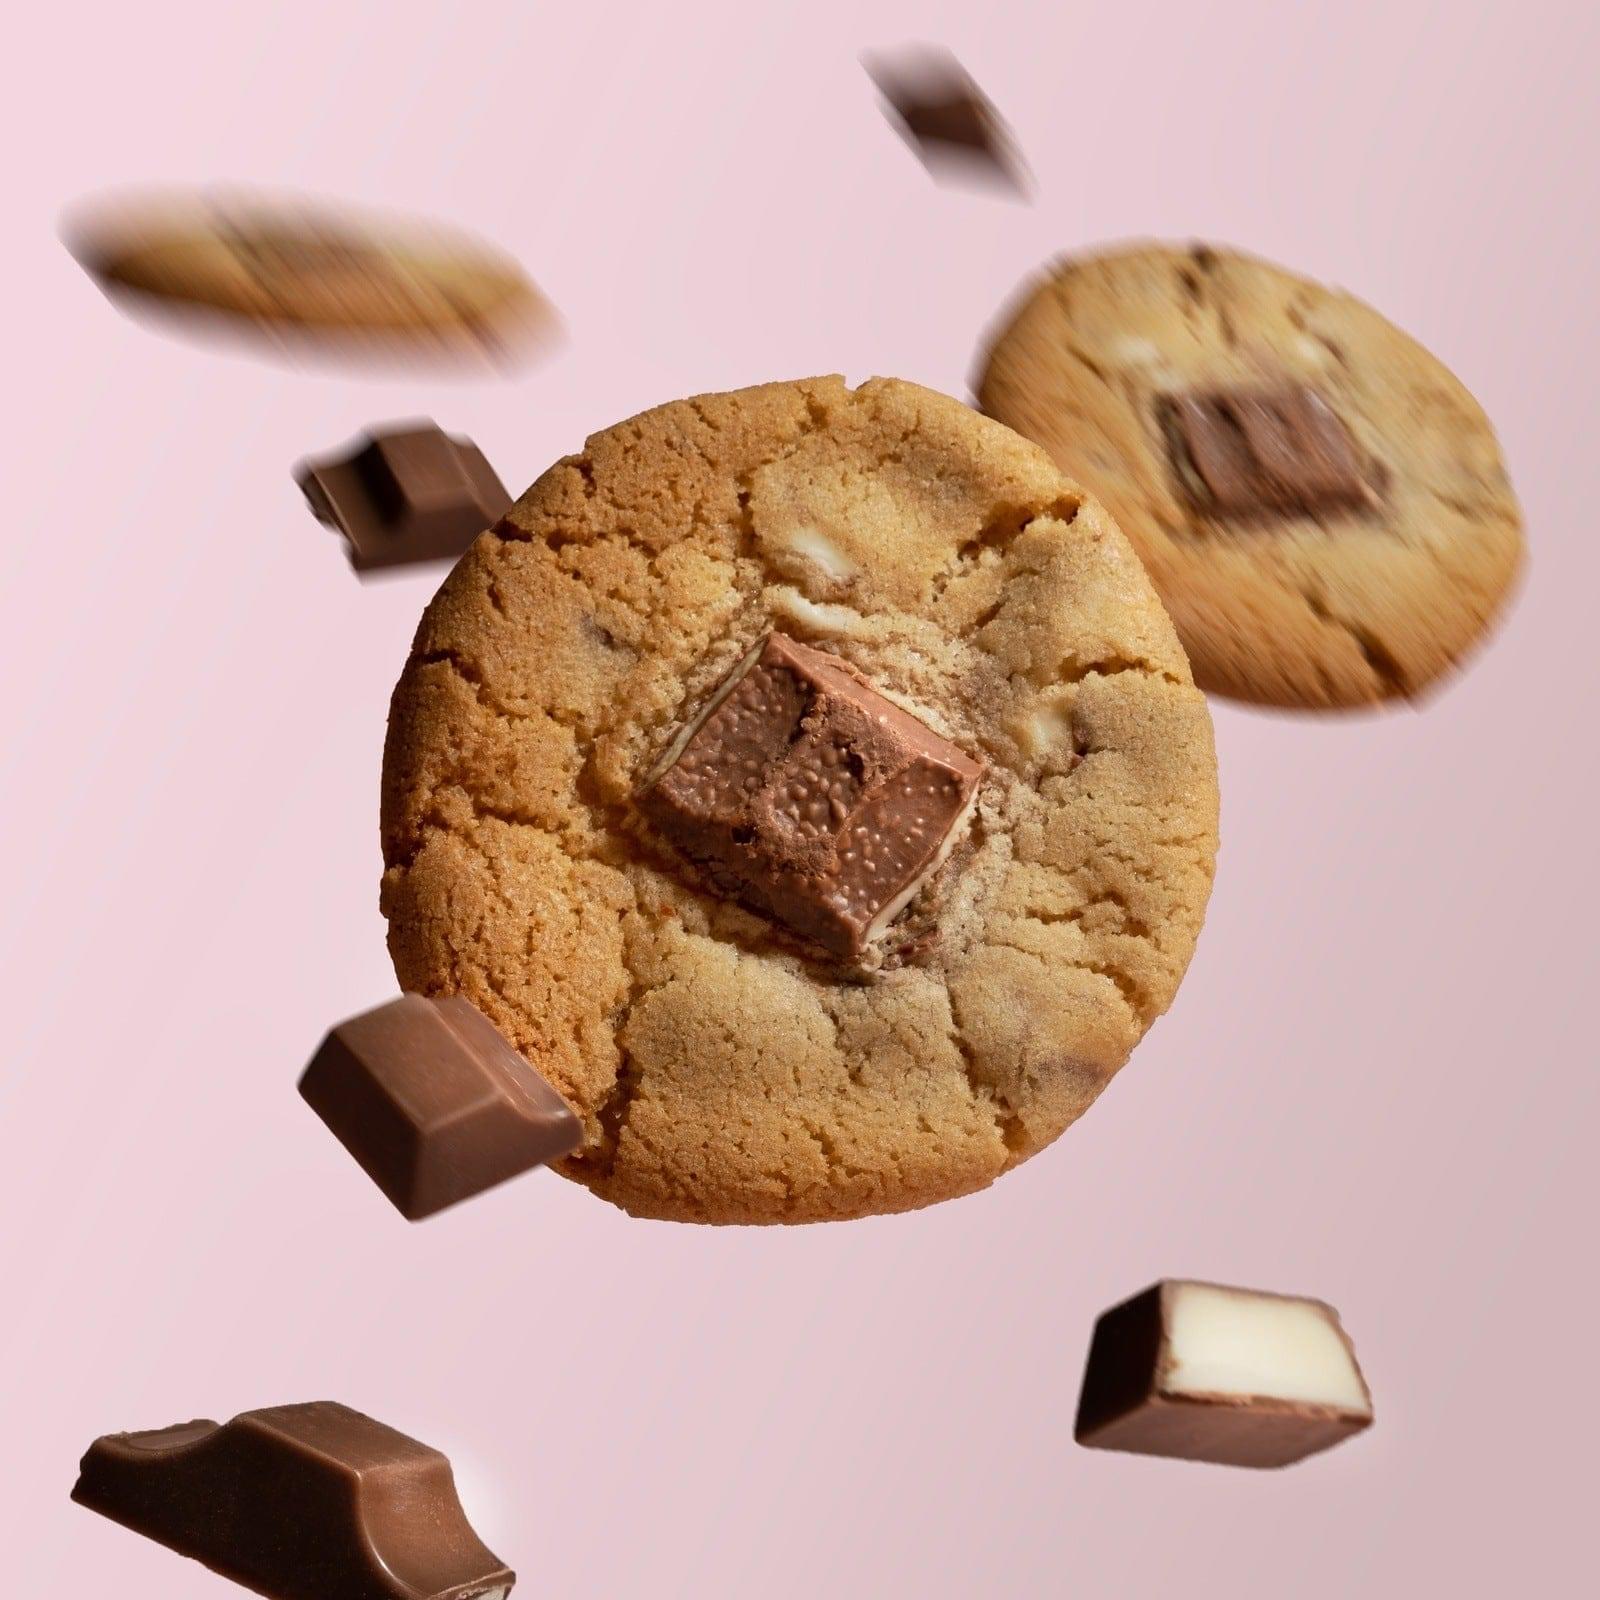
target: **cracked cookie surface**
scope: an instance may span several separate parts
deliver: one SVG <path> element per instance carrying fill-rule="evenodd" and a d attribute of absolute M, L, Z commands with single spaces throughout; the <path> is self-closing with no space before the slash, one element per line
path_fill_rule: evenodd
<path fill-rule="evenodd" d="M 1201 687 L 1249 701 L 1302 708 L 1340 708 L 1417 695 L 1454 665 L 1488 630 L 1511 587 L 1523 556 L 1521 519 L 1490 424 L 1468 391 L 1426 350 L 1358 300 L 1236 252 L 1152 245 L 1062 261 L 1025 297 L 993 341 L 975 388 L 982 409 L 1045 447 L 1065 472 L 1093 488 L 1134 545 L 1173 618 Z M 1336 412 L 1375 481 L 1370 505 L 1245 520 L 1209 515 L 1183 492 L 1159 410 L 1176 393 L 1287 384 L 1312 390 Z"/>
<path fill-rule="evenodd" d="M 808 1221 L 908 1209 L 976 1190 L 1053 1140 L 1088 1107 L 1177 989 L 1200 928 L 1214 867 L 1218 803 L 1210 717 L 1151 584 L 1107 515 L 1025 440 L 947 397 L 897 381 L 824 378 L 677 401 L 610 428 L 552 467 L 460 561 L 426 612 L 392 704 L 383 786 L 384 910 L 403 987 L 470 997 L 583 1117 L 586 1143 L 559 1169 L 637 1215 L 715 1222 Z M 834 653 L 944 737 L 988 763 L 968 837 L 867 963 L 845 967 L 673 869 L 630 800 L 670 738 L 763 634 L 773 629 Z"/>

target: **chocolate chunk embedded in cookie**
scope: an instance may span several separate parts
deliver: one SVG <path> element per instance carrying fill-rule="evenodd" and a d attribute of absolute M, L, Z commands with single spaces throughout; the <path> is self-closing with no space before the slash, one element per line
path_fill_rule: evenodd
<path fill-rule="evenodd" d="M 901 382 L 821 379 L 677 401 L 608 429 L 550 469 L 460 561 L 429 608 L 394 697 L 383 778 L 384 910 L 403 987 L 470 998 L 580 1115 L 585 1142 L 559 1169 L 639 1215 L 721 1222 L 806 1221 L 906 1209 L 972 1191 L 1045 1146 L 1085 1110 L 1174 995 L 1198 934 L 1212 876 L 1217 800 L 1209 714 L 1149 581 L 1106 514 L 1023 439 L 952 400 Z"/>
<path fill-rule="evenodd" d="M 1289 707 L 1337 708 L 1420 694 L 1478 642 L 1498 614 L 1522 559 L 1521 521 L 1489 422 L 1467 391 L 1435 358 L 1360 301 L 1231 251 L 1147 246 L 1063 261 L 1037 286 L 994 339 L 976 384 L 982 409 L 1043 445 L 1065 471 L 1099 493 L 1141 556 L 1173 618 L 1203 689 Z"/>
<path fill-rule="evenodd" d="M 856 958 L 894 919 L 947 857 L 973 807 L 983 766 L 881 695 L 839 659 L 774 632 L 757 645 L 670 748 L 637 797 L 640 810 L 689 860 L 705 866 L 712 884 L 742 898 L 834 955 Z"/>

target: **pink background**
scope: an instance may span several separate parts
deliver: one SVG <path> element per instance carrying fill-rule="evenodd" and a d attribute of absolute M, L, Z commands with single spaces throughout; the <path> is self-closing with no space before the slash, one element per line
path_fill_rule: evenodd
<path fill-rule="evenodd" d="M 1595 25 L 1591 6 L 1529 3 L 933 4 L 154 4 L 43 7 L 6 65 L 8 388 L 12 408 L 4 594 L 7 1010 L 0 1200 L 7 1592 L 185 1599 L 227 1593 L 219 1580 L 67 1502 L 78 1454 L 95 1434 L 313 1397 L 343 1398 L 449 1450 L 479 1529 L 537 1595 L 1302 1597 L 1577 1591 L 1593 1551 L 1595 1056 L 1580 1004 L 1594 984 L 1596 460 Z M 1086 1122 L 988 1194 L 910 1217 L 786 1232 L 642 1225 L 541 1174 L 417 1227 L 403 1224 L 295 1096 L 294 1078 L 327 1024 L 392 992 L 376 903 L 375 789 L 387 695 L 436 572 L 360 586 L 300 503 L 288 467 L 376 420 L 423 413 L 475 436 L 515 488 L 595 428 L 677 394 L 829 370 L 898 374 L 961 393 L 980 328 L 1023 276 L 1058 249 L 1147 232 L 1235 241 L 1358 290 L 1443 355 L 1495 416 L 1529 516 L 1532 575 L 1495 647 L 1422 711 L 1316 722 L 1217 707 L 1226 845 L 1208 927 L 1179 1003 Z M 116 182 L 225 178 L 289 184 L 458 219 L 514 248 L 566 313 L 570 342 L 514 383 L 292 368 L 158 337 L 109 308 L 54 238 L 66 202 Z M 1331 1455 L 1271 1477 L 1086 1452 L 1069 1438 L 1081 1362 L 1096 1311 L 1166 1273 L 1319 1293 L 1343 1309 L 1379 1404 L 1377 1429 Z M 882 121 L 856 53 L 911 36 L 951 44 L 1013 119 L 1041 181 L 1035 208 L 934 186 Z"/>

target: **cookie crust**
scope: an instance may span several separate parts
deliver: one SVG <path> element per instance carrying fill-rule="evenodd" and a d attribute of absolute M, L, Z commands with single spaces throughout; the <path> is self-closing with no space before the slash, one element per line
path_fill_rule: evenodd
<path fill-rule="evenodd" d="M 1063 471 L 1094 488 L 1138 552 L 1170 612 L 1202 688 L 1248 701 L 1304 709 L 1341 709 L 1421 695 L 1480 641 L 1502 608 L 1523 559 L 1522 521 L 1488 419 L 1464 386 L 1421 346 L 1357 299 L 1235 251 L 1151 244 L 1061 260 L 1007 314 L 980 365 L 974 384 L 981 409 L 1044 446 Z M 1179 492 L 1157 415 L 1161 396 L 1192 389 L 1288 380 L 1308 385 L 1334 405 L 1383 486 L 1372 507 L 1339 515 L 1291 516 L 1255 524 L 1208 519 Z"/>
<path fill-rule="evenodd" d="M 393 699 L 383 777 L 383 908 L 400 983 L 421 993 L 465 993 L 533 1061 L 583 1117 L 586 1143 L 560 1170 L 638 1215 L 725 1223 L 816 1221 L 912 1208 L 979 1189 L 1050 1142 L 1086 1109 L 1177 990 L 1205 913 L 1216 849 L 1217 797 L 1210 717 L 1149 581 L 1107 515 L 1024 440 L 947 397 L 897 381 L 825 378 L 676 401 L 608 429 L 550 469 L 457 565 L 426 612 Z M 673 732 L 770 628 L 836 653 L 949 740 L 988 762 L 968 844 L 875 962 L 850 970 L 799 946 L 759 915 L 688 883 L 656 848 L 629 799 Z"/>

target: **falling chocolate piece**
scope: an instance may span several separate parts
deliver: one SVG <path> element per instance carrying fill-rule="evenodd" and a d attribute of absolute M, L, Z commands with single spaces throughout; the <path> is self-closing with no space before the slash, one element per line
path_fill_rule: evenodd
<path fill-rule="evenodd" d="M 202 1420 L 153 1431 L 108 1435 L 94 1441 L 83 1459 L 72 1499 L 274 1600 L 506 1600 L 516 1576 L 478 1540 L 460 1505 L 446 1456 L 356 1411 L 328 1401 L 247 1411 L 225 1425 Z"/>
<path fill-rule="evenodd" d="M 1307 515 L 1364 509 L 1372 503 L 1372 493 L 1346 428 L 1323 399 L 1307 386 L 1197 391 L 1161 397 L 1160 414 L 1180 489 L 1198 509 L 1224 519 L 1268 515 Z"/>
<path fill-rule="evenodd" d="M 410 994 L 339 1024 L 327 1035 L 300 1080 L 301 1094 L 366 1172 L 407 1219 L 417 1220 L 572 1151 L 581 1143 L 582 1125 L 558 1093 L 509 1045 L 483 1014 L 461 997 L 435 999 Z"/>
<path fill-rule="evenodd" d="M 837 956 L 857 959 L 942 865 L 970 815 L 984 766 L 876 691 L 842 660 L 773 632 L 761 640 L 722 683 L 700 715 L 682 730 L 642 786 L 636 800 L 643 815 L 683 856 L 700 867 L 718 890 L 741 899 Z"/>
<path fill-rule="evenodd" d="M 1281 1467 L 1319 1452 L 1368 1427 L 1374 1419 L 1370 1395 L 1336 1311 L 1321 1301 L 1187 1281 L 1165 1280 L 1102 1315 L 1095 1326 L 1074 1433 L 1079 1443 L 1091 1447 L 1257 1468 Z"/>
<path fill-rule="evenodd" d="M 478 447 L 468 439 L 449 436 L 430 421 L 368 433 L 365 443 L 347 455 L 301 462 L 295 476 L 318 520 L 338 529 L 348 542 L 352 564 L 359 571 L 456 558 L 509 508 L 512 499 Z"/>
<path fill-rule="evenodd" d="M 1012 133 L 989 100 L 952 54 L 932 49 L 904 52 L 892 57 L 863 57 L 863 64 L 884 98 L 886 114 L 935 178 L 952 173 L 986 177 L 1022 194 L 1032 186 Z"/>

